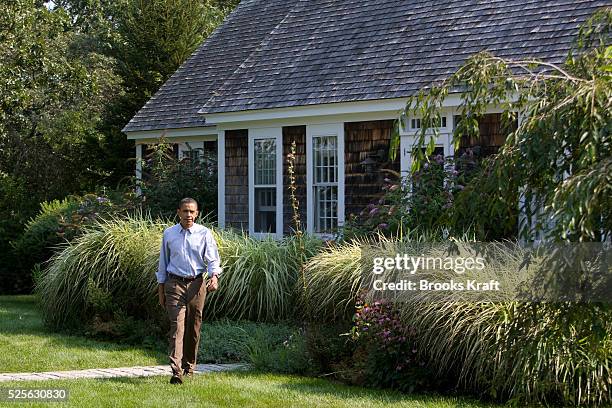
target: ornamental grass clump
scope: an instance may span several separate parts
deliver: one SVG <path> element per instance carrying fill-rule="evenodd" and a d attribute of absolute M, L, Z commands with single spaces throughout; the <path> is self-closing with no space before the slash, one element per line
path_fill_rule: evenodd
<path fill-rule="evenodd" d="M 367 339 L 377 339 L 398 329 L 385 326 L 392 322 L 397 311 L 402 327 L 414 331 L 414 349 L 418 351 L 417 359 L 431 369 L 428 384 L 417 385 L 421 387 L 453 380 L 458 387 L 502 401 L 512 401 L 518 404 L 571 404 L 603 405 L 612 401 L 612 310 L 609 305 L 569 303 L 518 302 L 523 289 L 537 284 L 537 275 L 542 259 L 532 258 L 530 267 L 523 266 L 528 251 L 513 243 L 488 244 L 485 268 L 469 276 L 478 281 L 498 280 L 503 290 L 489 294 L 486 298 L 460 291 L 452 293 L 432 291 L 396 298 L 391 302 L 383 297 L 368 298 L 368 310 L 362 305 L 354 316 L 354 334 L 375 330 L 376 336 L 368 332 Z M 369 286 L 364 266 L 372 268 L 372 256 L 398 253 L 413 256 L 439 257 L 445 255 L 437 245 L 424 242 L 380 239 L 375 243 L 366 241 L 333 245 L 308 261 L 306 275 L 308 279 L 306 299 L 311 297 L 313 313 L 337 318 L 358 298 L 359 288 Z M 459 280 L 468 276 L 459 276 L 453 271 L 419 271 L 416 279 Z M 384 340 L 380 347 L 369 348 L 370 357 L 362 361 L 362 369 L 385 361 Z M 409 388 L 415 384 L 409 376 L 392 386 Z M 372 317 L 383 310 L 390 315 L 380 319 Z M 457 239 L 458 248 L 473 245 Z"/>
<path fill-rule="evenodd" d="M 44 319 L 53 328 L 83 327 L 94 321 L 98 326 L 117 317 L 141 320 L 152 320 L 163 327 L 165 320 L 164 310 L 157 304 L 156 276 L 162 233 L 171 223 L 138 214 L 127 218 L 115 218 L 100 222 L 73 241 L 59 248 L 41 277 L 37 289 L 42 301 Z M 299 288 L 298 281 L 300 261 L 314 255 L 322 243 L 318 238 L 302 236 L 303 244 L 298 245 L 293 237 L 280 241 L 255 239 L 243 234 L 213 229 L 222 261 L 223 272 L 219 290 L 210 294 L 205 305 L 205 319 L 223 318 L 246 319 L 261 321 L 277 321 L 301 316 L 295 309 Z"/>
<path fill-rule="evenodd" d="M 128 218 L 114 218 L 100 222 L 85 233 L 60 248 L 53 257 L 37 285 L 37 291 L 41 299 L 44 321 L 53 328 L 81 327 L 98 313 L 111 313 L 120 312 L 140 319 L 151 318 L 159 315 L 155 297 L 156 285 L 155 274 L 163 229 L 167 227 L 168 223 L 141 215 L 136 215 Z"/>
<path fill-rule="evenodd" d="M 612 370 L 612 313 L 609 307 L 591 304 L 502 302 L 498 303 L 459 303 L 447 302 L 416 305 L 403 319 L 414 325 L 419 333 L 419 342 L 441 374 L 454 374 L 465 388 L 485 393 L 494 398 L 502 400 L 511 399 L 518 403 L 584 404 L 601 405 L 611 402 Z M 405 304 L 405 311 L 412 307 Z"/>
<path fill-rule="evenodd" d="M 498 400 L 510 400 L 522 404 L 548 403 L 553 404 L 583 404 L 598 405 L 612 402 L 612 310 L 609 305 L 561 302 L 552 303 L 516 301 L 522 287 L 534 284 L 536 276 L 530 272 L 520 272 L 525 252 L 517 245 L 506 244 L 495 246 L 495 256 L 490 258 L 485 270 L 479 272 L 479 279 L 497 277 L 506 289 L 503 296 L 475 302 L 461 293 L 447 295 L 443 298 L 426 294 L 415 296 L 400 304 L 403 322 L 417 329 L 419 347 L 437 370 L 440 377 L 456 377 L 459 385 L 470 390 L 487 394 Z M 537 265 L 539 260 L 534 258 L 533 263 Z"/>
<path fill-rule="evenodd" d="M 305 283 L 300 294 L 300 305 L 307 319 L 315 321 L 328 320 L 326 321 L 349 320 L 353 312 L 357 294 L 360 288 L 362 275 L 361 260 L 361 254 L 362 248 L 366 241 L 355 240 L 350 242 L 332 243 L 307 261 L 304 266 L 304 275 Z"/>
<path fill-rule="evenodd" d="M 211 294 L 206 306 L 208 317 L 215 318 L 246 319 L 260 321 L 276 321 L 299 317 L 300 313 L 295 311 L 295 300 L 298 294 L 300 284 L 299 280 L 300 256 L 295 236 L 281 241 L 270 239 L 258 240 L 245 234 L 219 230 L 215 231 L 224 270 L 219 290 Z M 311 257 L 321 245 L 319 240 L 313 237 L 302 237 L 305 257 Z"/>

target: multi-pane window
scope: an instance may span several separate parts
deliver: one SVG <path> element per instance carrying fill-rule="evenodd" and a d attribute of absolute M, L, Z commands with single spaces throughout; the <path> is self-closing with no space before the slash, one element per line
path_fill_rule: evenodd
<path fill-rule="evenodd" d="M 422 125 L 422 122 L 420 118 L 412 118 L 410 121 L 410 129 L 421 129 Z M 437 122 L 437 127 L 446 128 L 447 124 L 447 120 L 446 116 L 442 116 Z"/>
<path fill-rule="evenodd" d="M 270 138 L 268 139 L 258 139 L 254 140 L 254 160 L 255 164 L 254 185 L 254 232 L 259 233 L 276 233 L 276 147 L 276 138 Z"/>
<path fill-rule="evenodd" d="M 338 222 L 338 157 L 337 136 L 318 136 L 312 138 L 313 159 L 314 221 L 315 232 L 322 233 L 332 232 L 337 228 Z"/>

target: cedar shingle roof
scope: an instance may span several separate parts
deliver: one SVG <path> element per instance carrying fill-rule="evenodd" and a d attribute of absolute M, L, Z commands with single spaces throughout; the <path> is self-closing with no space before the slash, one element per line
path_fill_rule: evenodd
<path fill-rule="evenodd" d="M 215 113 L 404 97 L 453 73 L 471 55 L 484 49 L 505 58 L 537 58 L 559 63 L 563 61 L 580 24 L 598 8 L 610 3 L 598 0 L 445 0 L 431 1 L 399 0 L 309 0 L 286 1 L 252 0 L 241 4 L 225 23 L 177 72 L 132 120 L 125 130 L 155 129 L 203 125 L 203 116 L 196 113 L 200 107 L 204 113 Z"/>
<path fill-rule="evenodd" d="M 208 38 L 178 69 L 123 129 L 124 132 L 178 128 L 205 126 L 204 116 L 196 113 L 211 96 L 214 89 L 226 81 L 286 15 L 291 7 L 298 0 L 243 0 L 218 29 L 213 32 Z"/>

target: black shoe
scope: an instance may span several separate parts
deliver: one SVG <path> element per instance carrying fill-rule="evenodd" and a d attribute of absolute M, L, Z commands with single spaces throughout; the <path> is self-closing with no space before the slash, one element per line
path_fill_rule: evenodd
<path fill-rule="evenodd" d="M 184 369 L 183 372 L 183 376 L 186 377 L 191 377 L 189 378 L 193 377 L 194 373 L 193 371 L 189 371 L 189 369 Z"/>
<path fill-rule="evenodd" d="M 170 380 L 170 384 L 182 384 L 183 382 L 183 375 L 180 373 L 174 373 L 171 378 Z"/>

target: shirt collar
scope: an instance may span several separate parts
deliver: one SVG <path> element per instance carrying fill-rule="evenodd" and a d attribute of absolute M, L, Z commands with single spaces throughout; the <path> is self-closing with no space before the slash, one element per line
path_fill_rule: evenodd
<path fill-rule="evenodd" d="M 181 233 L 188 232 L 191 234 L 197 231 L 198 229 L 198 225 L 194 223 L 192 227 L 186 229 L 182 227 L 183 226 L 179 223 L 178 225 L 180 229 Z"/>

